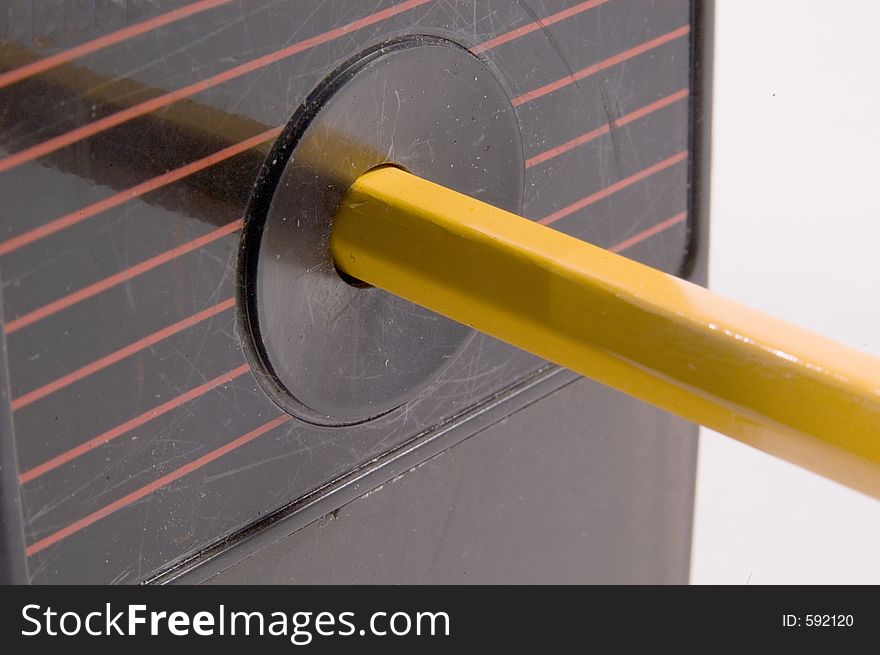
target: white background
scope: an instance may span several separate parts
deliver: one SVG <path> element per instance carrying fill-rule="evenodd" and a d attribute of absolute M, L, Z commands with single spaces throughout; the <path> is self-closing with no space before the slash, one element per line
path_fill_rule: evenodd
<path fill-rule="evenodd" d="M 811 0 L 717 0 L 716 19 L 710 286 L 716 291 L 876 355 L 880 355 L 880 3 L 870 0 L 848 0 L 831 3 Z M 704 430 L 700 446 L 692 571 L 692 583 L 880 583 L 880 503 L 708 431 Z"/>

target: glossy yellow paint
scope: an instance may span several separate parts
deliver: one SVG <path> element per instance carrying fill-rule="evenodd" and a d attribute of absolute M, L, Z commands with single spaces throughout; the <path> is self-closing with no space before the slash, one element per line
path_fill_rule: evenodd
<path fill-rule="evenodd" d="M 330 250 L 338 268 L 349 275 L 403 297 L 690 420 L 712 428 L 762 450 L 880 498 L 880 360 L 721 297 L 705 289 L 391 167 L 383 167 L 364 174 L 349 191 L 336 218 Z"/>

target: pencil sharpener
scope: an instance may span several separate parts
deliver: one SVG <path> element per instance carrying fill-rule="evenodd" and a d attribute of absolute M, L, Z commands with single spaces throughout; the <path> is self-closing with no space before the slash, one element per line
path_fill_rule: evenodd
<path fill-rule="evenodd" d="M 0 21 L 0 257 L 3 337 L 0 341 L 0 575 L 13 581 L 41 583 L 239 582 L 684 582 L 688 576 L 697 428 L 376 289 L 357 287 L 336 272 L 327 252 L 334 211 L 349 184 L 368 168 L 388 163 L 676 275 L 705 282 L 712 5 L 702 2 L 536 0 L 527 2 L 392 0 L 382 2 L 255 0 L 247 3 L 190 3 L 184 12 L 163 3 L 92 3 L 73 17 L 58 3 L 15 3 Z"/>

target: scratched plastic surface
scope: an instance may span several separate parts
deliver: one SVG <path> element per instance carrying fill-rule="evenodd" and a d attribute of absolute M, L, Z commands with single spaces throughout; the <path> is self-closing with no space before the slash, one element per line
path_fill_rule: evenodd
<path fill-rule="evenodd" d="M 336 65 L 384 39 L 421 32 L 453 39 L 489 61 L 516 105 L 527 163 L 524 215 L 670 272 L 679 272 L 687 252 L 690 34 L 690 2 L 682 0 L 648 3 L 643 0 L 491 2 L 323 2 L 213 0 L 188 2 L 9 2 L 0 23 L 0 269 L 14 427 L 21 477 L 30 573 L 35 582 L 141 582 L 509 386 L 543 365 L 541 361 L 483 336 L 475 338 L 436 382 L 403 410 L 355 428 L 321 428 L 289 418 L 265 396 L 246 367 L 233 312 L 236 255 L 241 219 L 257 172 L 273 140 L 301 101 Z"/>

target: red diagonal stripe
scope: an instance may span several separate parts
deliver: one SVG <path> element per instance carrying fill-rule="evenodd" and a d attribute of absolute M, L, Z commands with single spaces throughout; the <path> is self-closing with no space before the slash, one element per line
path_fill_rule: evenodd
<path fill-rule="evenodd" d="M 636 245 L 681 223 L 686 219 L 687 212 L 681 212 L 647 229 L 632 236 L 616 245 L 608 249 L 612 252 L 620 253 Z"/>
<path fill-rule="evenodd" d="M 36 75 L 86 55 L 204 11 L 229 2 L 231 0 L 200 0 L 178 9 L 160 15 L 87 42 L 54 55 L 49 56 L 7 72 L 0 74 L 0 89 L 19 81 Z"/>
<path fill-rule="evenodd" d="M 156 407 L 105 432 L 41 464 L 26 471 L 20 475 L 20 483 L 24 484 L 75 459 L 96 447 L 107 443 L 186 403 L 199 397 L 223 384 L 227 383 L 249 371 L 249 366 L 245 364 L 234 369 L 161 404 Z"/>
<path fill-rule="evenodd" d="M 0 256 L 8 253 L 69 227 L 126 202 L 191 175 L 277 137 L 281 133 L 281 128 L 274 128 L 230 146 L 210 155 L 175 169 L 106 198 L 0 243 Z"/>
<path fill-rule="evenodd" d="M 30 404 L 113 364 L 129 356 L 145 349 L 204 320 L 212 317 L 234 306 L 234 298 L 229 298 L 213 306 L 158 331 L 49 383 L 14 399 L 11 404 L 13 410 L 18 410 Z"/>
<path fill-rule="evenodd" d="M 407 0 L 402 3 L 354 21 L 340 27 L 291 45 L 278 51 L 260 57 L 177 90 L 153 98 L 8 156 L 0 160 L 0 172 L 9 170 L 25 162 L 31 161 L 101 132 L 211 88 L 235 78 L 296 54 L 427 3 L 432 0 Z"/>
<path fill-rule="evenodd" d="M 549 26 L 573 16 L 604 4 L 610 0 L 588 0 L 546 17 L 532 22 L 498 36 L 475 46 L 470 49 L 474 54 L 479 54 L 538 30 Z"/>
<path fill-rule="evenodd" d="M 689 33 L 690 29 L 688 24 L 672 31 L 587 67 L 570 75 L 516 97 L 512 101 L 513 106 L 519 106 L 572 84 L 585 78 L 635 57 L 683 36 Z"/>
<path fill-rule="evenodd" d="M 285 415 L 274 419 L 193 461 L 88 515 L 36 542 L 27 547 L 26 554 L 31 556 L 119 510 L 132 504 L 157 490 L 263 435 L 288 421 L 290 417 Z"/>
<path fill-rule="evenodd" d="M 672 156 L 619 181 L 601 189 L 543 218 L 539 222 L 545 225 L 549 225 L 571 214 L 661 171 L 687 159 L 688 154 L 685 150 Z"/>
<path fill-rule="evenodd" d="M 526 162 L 526 169 L 536 166 L 610 132 L 610 125 L 606 124 L 571 140 L 549 149 L 530 158 Z M 617 119 L 613 123 L 614 127 L 618 128 L 633 122 L 689 96 L 689 89 L 682 89 Z"/>
<path fill-rule="evenodd" d="M 6 333 L 10 334 L 122 283 L 185 254 L 191 252 L 240 229 L 243 221 L 239 219 L 198 238 L 162 253 L 52 302 L 7 323 L 5 327 Z"/>

